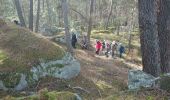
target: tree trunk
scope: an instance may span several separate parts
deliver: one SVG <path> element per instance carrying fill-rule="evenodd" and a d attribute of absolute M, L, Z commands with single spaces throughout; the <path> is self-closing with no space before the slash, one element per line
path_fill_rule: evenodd
<path fill-rule="evenodd" d="M 142 59 L 143 67 L 143 71 L 148 73 L 154 76 L 159 76 L 161 70 L 160 69 L 160 59 L 159 44 L 157 28 L 157 22 L 156 5 L 156 0 L 138 0 L 139 5 L 139 27 L 141 35 L 140 38 L 141 43 Z"/>
<path fill-rule="evenodd" d="M 159 0 L 158 5 L 159 5 L 158 20 L 158 32 L 160 44 L 160 48 L 161 60 L 161 69 L 163 73 L 167 73 L 170 72 L 170 11 L 169 13 L 170 6 L 170 1 L 168 0 Z"/>
<path fill-rule="evenodd" d="M 38 32 L 39 28 L 39 24 L 40 14 L 40 2 L 41 4 L 40 0 L 38 0 L 37 4 L 38 2 L 37 15 L 36 23 L 35 32 Z"/>
<path fill-rule="evenodd" d="M 43 7 L 43 13 L 45 10 L 45 0 L 41 0 L 43 1 L 43 5 L 42 3 Z"/>
<path fill-rule="evenodd" d="M 64 20 L 65 34 L 67 47 L 68 53 L 69 51 L 72 55 L 73 53 L 73 49 L 71 43 L 71 36 L 69 32 L 69 28 L 68 19 L 68 8 L 67 1 L 65 0 L 61 0 L 62 2 L 62 8 Z"/>
<path fill-rule="evenodd" d="M 106 24 L 105 30 L 106 29 L 107 31 L 109 23 L 111 15 L 112 15 L 113 5 L 113 0 L 109 1 L 111 2 L 110 9 L 110 10 Z"/>
<path fill-rule="evenodd" d="M 22 12 L 20 2 L 19 0 L 14 0 L 15 5 L 17 10 L 17 12 L 21 25 L 21 26 L 26 27 L 26 26 Z"/>
<path fill-rule="evenodd" d="M 29 29 L 33 31 L 33 0 L 30 0 L 30 7 L 29 20 Z"/>
<path fill-rule="evenodd" d="M 116 29 L 117 33 L 118 37 L 119 36 L 120 30 L 120 24 L 118 24 Z"/>
<path fill-rule="evenodd" d="M 92 27 L 92 20 L 93 6 L 94 0 L 91 0 L 90 9 L 89 22 L 88 26 L 88 30 L 87 39 L 88 37 L 87 43 L 88 49 L 90 46 L 90 38 Z"/>
<path fill-rule="evenodd" d="M 132 34 L 130 32 L 129 36 L 128 49 L 128 55 L 130 52 L 132 47 L 131 43 L 132 41 Z"/>
<path fill-rule="evenodd" d="M 48 13 L 48 23 L 51 29 L 52 24 L 51 26 L 52 22 L 52 16 L 51 12 L 52 12 L 50 7 L 49 0 L 46 0 L 47 7 Z"/>

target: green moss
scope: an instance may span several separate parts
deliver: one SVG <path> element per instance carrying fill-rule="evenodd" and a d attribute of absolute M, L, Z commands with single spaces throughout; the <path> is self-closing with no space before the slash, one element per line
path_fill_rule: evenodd
<path fill-rule="evenodd" d="M 0 62 L 6 59 L 7 57 L 7 55 L 5 54 L 6 53 L 0 50 Z"/>
<path fill-rule="evenodd" d="M 108 97 L 105 99 L 103 100 L 121 100 L 123 97 L 125 100 L 141 100 L 139 99 L 138 99 L 134 96 L 129 94 L 129 95 L 124 96 L 126 95 L 115 95 Z M 125 98 L 126 98 L 127 99 L 125 99 Z"/>
<path fill-rule="evenodd" d="M 75 97 L 74 93 L 68 92 L 57 92 L 56 95 L 56 100 L 76 100 L 76 95 Z"/>
<path fill-rule="evenodd" d="M 19 82 L 21 77 L 20 74 L 14 73 L 4 73 L 0 74 L 0 79 L 1 77 L 0 81 L 1 79 L 2 80 L 5 86 L 9 88 L 14 88 Z"/>
<path fill-rule="evenodd" d="M 0 65 L 1 68 L 6 70 L 6 69 L 10 71 L 11 70 L 12 71 L 12 69 L 16 69 L 14 70 L 13 71 L 15 71 L 20 72 L 25 70 L 25 68 L 22 63 L 22 62 L 17 61 L 13 59 L 7 58 L 8 59 L 4 59 Z M 10 69 L 9 67 L 10 65 Z"/>
<path fill-rule="evenodd" d="M 37 95 L 35 95 L 33 96 L 29 97 L 25 100 L 40 100 L 38 96 Z M 24 100 L 24 99 L 23 98 L 23 100 Z"/>
<path fill-rule="evenodd" d="M 76 95 L 75 97 L 74 93 L 69 92 L 65 91 L 61 92 L 54 91 L 50 92 L 49 93 L 47 89 L 43 89 L 39 91 L 39 95 L 35 95 L 27 98 L 27 99 L 32 100 L 76 100 Z M 34 98 L 36 99 L 33 99 Z"/>
<path fill-rule="evenodd" d="M 25 73 L 26 75 L 26 79 L 28 83 L 29 86 L 31 86 L 35 84 L 36 84 L 36 82 L 33 78 L 33 73 L 31 72 L 27 72 Z"/>
<path fill-rule="evenodd" d="M 112 86 L 111 86 L 105 82 L 103 81 L 98 81 L 96 84 L 100 90 L 101 89 L 103 91 L 107 90 L 108 89 L 112 88 Z"/>
<path fill-rule="evenodd" d="M 122 91 L 123 90 L 127 90 L 127 85 L 123 84 L 120 80 L 115 79 L 112 83 L 112 85 L 118 89 L 118 90 Z"/>
<path fill-rule="evenodd" d="M 108 30 L 93 30 L 92 33 L 95 34 L 102 33 L 106 34 L 110 34 L 110 31 Z"/>
<path fill-rule="evenodd" d="M 48 99 L 49 100 L 56 100 L 56 96 L 57 98 L 56 93 L 57 92 L 50 92 L 46 94 Z"/>
<path fill-rule="evenodd" d="M 148 96 L 147 95 L 146 100 L 155 100 L 153 96 Z"/>

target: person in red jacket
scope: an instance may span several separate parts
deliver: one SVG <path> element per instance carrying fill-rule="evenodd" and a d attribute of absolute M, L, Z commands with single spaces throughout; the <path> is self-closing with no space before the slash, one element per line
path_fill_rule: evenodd
<path fill-rule="evenodd" d="M 100 50 L 102 46 L 102 43 L 98 40 L 97 39 L 96 48 L 96 54 L 99 55 Z"/>

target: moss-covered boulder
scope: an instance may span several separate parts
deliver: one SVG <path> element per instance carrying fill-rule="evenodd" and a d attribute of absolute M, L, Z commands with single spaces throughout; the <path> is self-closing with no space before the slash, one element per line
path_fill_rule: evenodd
<path fill-rule="evenodd" d="M 26 71 L 29 69 L 31 69 L 31 67 L 40 63 L 40 59 L 42 59 L 45 61 L 58 60 L 62 58 L 65 54 L 64 50 L 58 45 L 53 43 L 50 41 L 41 36 L 40 36 L 35 33 L 30 32 L 28 29 L 22 28 L 14 25 L 10 25 L 0 29 L 2 33 L 0 35 L 0 51 L 7 56 L 4 58 L 2 62 L 1 60 L 0 68 L 0 72 L 7 72 L 22 71 Z"/>
<path fill-rule="evenodd" d="M 80 65 L 78 61 L 74 59 L 71 55 L 65 52 L 63 48 L 56 44 L 41 36 L 26 29 L 12 24 L 9 24 L 4 27 L 0 27 L 0 89 L 5 90 L 11 90 L 9 89 L 18 90 L 16 91 L 21 90 L 28 86 L 33 84 L 37 82 L 41 77 L 50 76 L 58 78 L 70 79 L 71 78 L 77 76 L 80 71 Z M 2 20 L 0 20 L 0 25 L 4 25 Z"/>

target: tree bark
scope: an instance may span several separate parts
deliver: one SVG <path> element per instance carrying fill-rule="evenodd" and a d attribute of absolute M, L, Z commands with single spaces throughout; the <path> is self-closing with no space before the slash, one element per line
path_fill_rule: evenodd
<path fill-rule="evenodd" d="M 52 12 L 50 7 L 49 0 L 46 0 L 47 7 L 48 13 L 48 23 L 51 29 L 52 24 L 51 26 L 52 22 L 52 13 L 51 15 Z"/>
<path fill-rule="evenodd" d="M 71 36 L 69 32 L 69 28 L 68 15 L 68 7 L 67 0 L 61 0 L 62 2 L 62 8 L 64 20 L 65 34 L 67 47 L 68 53 L 69 51 L 72 55 L 73 53 L 73 49 L 71 43 Z"/>
<path fill-rule="evenodd" d="M 44 12 L 45 8 L 45 0 L 42 0 L 43 4 L 42 3 L 43 9 Z"/>
<path fill-rule="evenodd" d="M 94 0 L 91 0 L 90 9 L 89 21 L 88 28 L 87 40 L 88 38 L 87 43 L 88 49 L 90 46 L 90 39 L 92 27 L 92 20 L 93 6 Z"/>
<path fill-rule="evenodd" d="M 17 10 L 17 12 L 21 25 L 21 26 L 26 27 L 26 26 L 23 15 L 21 8 L 20 1 L 18 0 L 14 0 L 15 5 Z"/>
<path fill-rule="evenodd" d="M 162 73 L 166 73 L 170 72 L 170 11 L 169 13 L 170 5 L 170 1 L 168 0 L 159 0 L 158 4 L 159 8 L 158 15 L 158 32 L 160 44 L 160 48 L 161 60 L 161 67 Z"/>
<path fill-rule="evenodd" d="M 40 2 L 41 4 L 40 0 L 38 0 L 37 4 L 38 2 L 37 15 L 36 23 L 35 32 L 38 32 L 39 28 L 39 24 L 40 14 Z"/>
<path fill-rule="evenodd" d="M 142 59 L 143 67 L 143 71 L 148 73 L 154 76 L 159 76 L 161 71 L 160 66 L 160 57 L 159 44 L 157 28 L 157 20 L 156 7 L 156 0 L 138 0 L 139 14 L 139 27 L 141 35 L 140 38 L 141 43 Z"/>
<path fill-rule="evenodd" d="M 33 0 L 30 0 L 30 7 L 29 20 L 29 29 L 33 31 Z"/>

